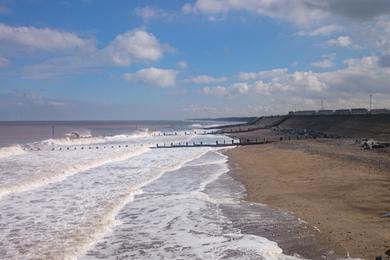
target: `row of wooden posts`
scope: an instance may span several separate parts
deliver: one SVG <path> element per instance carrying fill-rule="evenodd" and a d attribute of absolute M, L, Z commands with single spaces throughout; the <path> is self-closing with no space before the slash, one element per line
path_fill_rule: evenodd
<path fill-rule="evenodd" d="M 257 139 L 239 139 L 238 142 L 235 140 L 225 141 L 227 140 L 220 141 L 216 140 L 215 143 L 205 143 L 201 142 L 197 143 L 196 142 L 192 142 L 192 144 L 188 142 L 181 144 L 183 143 L 176 143 L 178 144 L 173 143 L 173 142 L 168 145 L 164 143 L 163 145 L 159 144 L 155 144 L 157 145 L 153 148 L 169 148 L 190 147 L 216 147 L 231 146 L 244 145 L 261 144 L 268 143 L 271 141 L 267 141 L 264 137 L 264 139 L 255 138 Z"/>
<path fill-rule="evenodd" d="M 82 150 L 87 150 L 108 149 L 123 148 L 127 148 L 131 146 L 132 145 L 109 145 L 105 146 L 84 146 L 78 147 L 80 146 L 68 147 L 61 147 L 57 148 L 53 147 L 49 150 L 51 151 L 59 151 Z M 26 147 L 22 149 L 26 151 L 42 151 L 43 149 L 39 148 L 41 147 L 33 148 L 26 148 Z M 138 146 L 142 147 L 145 145 L 143 144 L 135 144 L 132 146 Z"/>
<path fill-rule="evenodd" d="M 189 142 L 181 143 L 173 143 L 173 142 L 168 145 L 164 143 L 163 145 L 157 144 L 153 148 L 167 148 L 190 147 L 197 147 L 206 146 L 210 147 L 217 146 L 231 146 L 242 145 L 263 144 L 272 142 L 277 140 L 268 140 L 265 138 L 257 138 L 253 139 L 241 138 L 237 140 L 239 141 L 234 140 L 226 141 L 227 140 L 219 141 L 217 140 L 213 143 L 206 143 L 202 142 L 202 141 L 198 143 L 194 142 L 190 143 Z M 57 148 L 53 147 L 49 150 L 54 151 L 85 150 L 110 149 L 123 148 L 127 148 L 130 146 L 134 146 L 132 147 L 139 146 L 143 148 L 144 144 L 135 144 L 131 145 L 125 144 L 127 145 L 116 145 L 94 146 L 89 146 L 59 147 Z M 289 137 L 279 137 L 279 141 L 283 141 L 284 139 L 289 140 L 295 139 L 298 140 L 303 139 L 307 139 L 307 136 L 303 137 L 297 136 L 295 138 Z M 36 151 L 40 151 L 43 149 L 39 148 L 26 148 L 26 147 L 22 150 Z"/>

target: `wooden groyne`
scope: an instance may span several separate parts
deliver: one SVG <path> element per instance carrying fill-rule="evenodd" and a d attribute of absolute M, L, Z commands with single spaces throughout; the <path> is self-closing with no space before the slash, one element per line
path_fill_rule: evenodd
<path fill-rule="evenodd" d="M 224 147 L 239 146 L 252 145 L 256 145 L 265 144 L 273 142 L 273 141 L 262 139 L 252 139 L 254 140 L 246 139 L 241 139 L 238 141 L 234 140 L 228 141 L 225 140 L 221 141 L 216 141 L 213 143 L 207 142 L 209 143 L 198 142 L 200 143 L 192 142 L 193 143 L 187 142 L 183 143 L 157 144 L 153 147 L 150 148 L 154 149 L 158 149 L 177 148 L 186 148 L 207 147 Z"/>

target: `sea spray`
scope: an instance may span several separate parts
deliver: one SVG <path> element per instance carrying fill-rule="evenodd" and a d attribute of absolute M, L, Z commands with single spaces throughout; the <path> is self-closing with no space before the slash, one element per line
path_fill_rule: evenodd
<path fill-rule="evenodd" d="M 21 145 L 11 145 L 13 146 L 4 147 L 0 148 L 0 159 L 13 156 L 20 155 L 26 153 L 26 152 Z"/>
<path fill-rule="evenodd" d="M 134 150 L 122 151 L 114 156 L 104 158 L 100 159 L 87 163 L 81 163 L 77 165 L 69 165 L 65 168 L 61 169 L 57 169 L 49 174 L 45 175 L 32 176 L 31 178 L 28 178 L 14 184 L 4 184 L 0 185 L 0 199 L 10 194 L 22 192 L 38 188 L 52 183 L 60 182 L 68 177 L 78 173 L 110 163 L 122 161 L 141 154 L 149 150 L 149 148 L 139 148 Z"/>
<path fill-rule="evenodd" d="M 84 243 L 84 245 L 75 250 L 71 255 L 66 256 L 66 259 L 77 259 L 84 254 L 91 248 L 108 232 L 112 230 L 115 225 L 119 225 L 122 223 L 115 218 L 123 207 L 134 200 L 134 196 L 139 195 L 143 193 L 142 187 L 146 186 L 160 178 L 165 174 L 172 171 L 175 171 L 181 168 L 187 163 L 196 159 L 208 152 L 208 149 L 201 154 L 193 158 L 191 158 L 181 162 L 177 165 L 173 167 L 166 169 L 162 170 L 152 178 L 149 179 L 137 185 L 132 187 L 127 191 L 127 195 L 123 196 L 123 199 L 120 199 L 119 203 L 115 203 L 113 206 L 108 208 L 107 212 L 104 216 L 103 220 L 99 221 L 99 226 L 95 226 L 94 231 L 88 238 Z"/>

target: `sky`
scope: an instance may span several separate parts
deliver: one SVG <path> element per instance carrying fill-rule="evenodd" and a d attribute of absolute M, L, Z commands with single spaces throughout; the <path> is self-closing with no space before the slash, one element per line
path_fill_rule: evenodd
<path fill-rule="evenodd" d="M 256 116 L 283 114 L 293 110 L 311 110 L 330 109 L 369 107 L 369 95 L 373 96 L 373 108 L 390 108 L 390 1 L 386 0 L 180 0 L 114 0 L 0 0 L 0 120 L 130 120 L 181 119 L 201 117 Z"/>

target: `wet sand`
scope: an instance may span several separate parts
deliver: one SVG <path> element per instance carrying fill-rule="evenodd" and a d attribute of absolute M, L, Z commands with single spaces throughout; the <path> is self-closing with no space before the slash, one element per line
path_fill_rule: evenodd
<path fill-rule="evenodd" d="M 247 188 L 249 201 L 264 203 L 272 207 L 284 210 L 292 213 L 320 231 L 320 240 L 334 249 L 337 255 L 372 259 L 380 255 L 384 256 L 384 252 L 390 248 L 390 218 L 382 216 L 384 212 L 390 211 L 390 151 L 363 151 L 350 140 L 322 140 L 285 141 L 262 145 L 239 147 L 225 152 L 229 157 L 229 162 L 235 175 Z"/>

